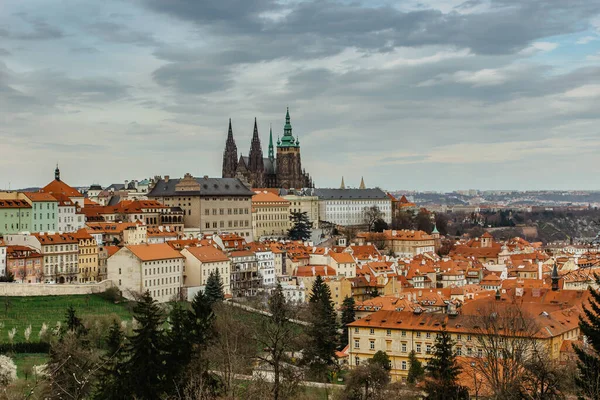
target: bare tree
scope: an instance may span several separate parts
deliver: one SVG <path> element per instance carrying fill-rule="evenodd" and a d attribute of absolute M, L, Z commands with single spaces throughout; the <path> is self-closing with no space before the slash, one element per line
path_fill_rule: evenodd
<path fill-rule="evenodd" d="M 483 378 L 492 393 L 492 399 L 519 399 L 524 375 L 533 354 L 541 351 L 541 345 L 535 338 L 538 328 L 535 319 L 524 313 L 521 307 L 515 304 L 492 303 L 487 307 L 479 310 L 478 314 L 471 317 L 469 322 L 476 335 L 477 354 L 480 359 L 475 362 L 475 369 Z"/>
<path fill-rule="evenodd" d="M 212 362 L 218 370 L 222 378 L 223 382 L 224 390 L 228 398 L 236 398 L 238 388 L 234 381 L 237 374 L 246 374 L 251 372 L 252 362 L 256 355 L 257 351 L 257 347 L 256 343 L 252 338 L 252 329 L 246 324 L 242 324 L 235 314 L 244 311 L 240 311 L 226 304 L 215 305 L 215 313 L 217 317 L 215 322 L 216 336 L 208 355 Z"/>
<path fill-rule="evenodd" d="M 367 226 L 370 233 L 376 221 L 383 219 L 383 212 L 375 205 L 370 207 L 366 207 L 363 211 L 364 222 Z"/>

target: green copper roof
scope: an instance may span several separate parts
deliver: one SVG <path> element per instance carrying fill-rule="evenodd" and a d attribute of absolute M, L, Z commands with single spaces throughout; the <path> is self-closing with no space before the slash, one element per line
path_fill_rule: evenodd
<path fill-rule="evenodd" d="M 289 108 L 288 106 L 286 113 L 286 122 L 284 126 L 284 135 L 278 143 L 278 147 L 299 147 L 299 142 L 293 137 L 292 132 L 292 127 L 290 121 Z"/>
<path fill-rule="evenodd" d="M 439 232 L 436 225 L 434 223 L 434 228 L 432 232 L 433 233 L 439 233 Z"/>

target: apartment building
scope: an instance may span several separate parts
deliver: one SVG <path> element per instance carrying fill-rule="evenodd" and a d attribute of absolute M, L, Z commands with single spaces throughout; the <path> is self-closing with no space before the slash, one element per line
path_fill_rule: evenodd
<path fill-rule="evenodd" d="M 188 287 L 204 287 L 211 272 L 214 273 L 219 272 L 225 293 L 230 295 L 231 291 L 230 283 L 231 261 L 223 251 L 213 246 L 200 246 L 198 247 L 187 247 L 182 250 L 181 254 L 185 259 L 183 277 L 183 286 Z"/>
<path fill-rule="evenodd" d="M 11 273 L 17 282 L 26 283 L 38 283 L 42 282 L 43 274 L 43 266 L 42 255 L 32 248 L 27 246 L 17 245 L 12 245 L 1 248 L 6 251 L 6 265 L 7 271 Z"/>
<path fill-rule="evenodd" d="M 167 302 L 180 297 L 183 278 L 184 257 L 178 251 L 173 249 L 168 244 L 163 243 L 159 244 L 146 244 L 130 245 L 123 247 L 107 259 L 107 279 L 112 280 L 127 297 L 132 298 L 134 293 L 142 293 L 148 290 L 153 298 L 159 302 Z"/>
<path fill-rule="evenodd" d="M 231 292 L 234 297 L 252 296 L 256 295 L 261 287 L 262 279 L 259 275 L 258 270 L 258 263 L 255 252 L 243 250 L 241 251 L 233 251 L 230 253 L 230 257 L 232 265 L 231 270 Z"/>
<path fill-rule="evenodd" d="M 258 240 L 269 238 L 282 238 L 286 237 L 290 226 L 290 213 L 289 215 L 290 202 L 271 192 L 263 190 L 255 192 L 256 193 L 252 198 L 252 221 L 254 237 Z"/>
<path fill-rule="evenodd" d="M 314 192 L 319 198 L 319 213 L 320 219 L 337 225 L 348 226 L 365 225 L 365 210 L 374 206 L 378 207 L 383 216 L 383 220 L 387 223 L 391 223 L 391 199 L 381 189 L 349 189 L 342 188 L 338 189 L 315 189 Z"/>
<path fill-rule="evenodd" d="M 296 212 L 305 213 L 312 224 L 312 229 L 319 229 L 319 222 L 320 218 L 319 209 L 319 198 L 315 195 L 313 187 L 300 190 L 289 189 L 280 189 L 280 196 L 291 203 L 289 209 L 290 214 Z"/>
<path fill-rule="evenodd" d="M 88 233 L 86 229 L 80 229 L 72 235 L 79 241 L 78 246 L 79 250 L 78 263 L 78 274 L 77 281 L 80 283 L 86 283 L 99 281 L 99 266 L 98 245 L 94 237 Z"/>
<path fill-rule="evenodd" d="M 186 231 L 193 233 L 200 233 L 205 234 L 227 232 L 238 234 L 249 241 L 253 241 L 252 226 L 251 199 L 254 193 L 237 178 L 210 178 L 206 176 L 197 179 L 190 174 L 185 174 L 183 179 L 171 179 L 168 175 L 162 179 L 158 179 L 154 187 L 147 196 L 151 199 L 157 200 L 166 206 L 182 208 L 184 214 L 183 221 Z"/>

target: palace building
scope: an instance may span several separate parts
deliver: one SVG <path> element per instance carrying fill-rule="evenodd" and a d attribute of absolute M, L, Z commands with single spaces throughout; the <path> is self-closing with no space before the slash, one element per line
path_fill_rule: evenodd
<path fill-rule="evenodd" d="M 299 188 L 314 187 L 311 177 L 301 167 L 300 143 L 298 138 L 292 135 L 292 128 L 288 109 L 286 115 L 283 138 L 277 140 L 277 147 L 276 154 L 274 149 L 272 129 L 270 131 L 268 151 L 268 156 L 264 158 L 259 136 L 256 118 L 254 127 L 249 156 L 238 155 L 230 119 L 227 139 L 223 157 L 222 178 L 239 178 L 247 182 L 253 188 Z"/>

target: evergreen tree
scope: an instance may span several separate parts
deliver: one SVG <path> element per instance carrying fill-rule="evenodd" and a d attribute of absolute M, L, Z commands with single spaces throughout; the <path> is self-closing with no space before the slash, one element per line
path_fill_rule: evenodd
<path fill-rule="evenodd" d="M 189 329 L 191 336 L 191 341 L 195 347 L 199 347 L 202 348 L 206 346 L 207 342 L 213 334 L 213 328 L 215 317 L 212 307 L 207 295 L 203 291 L 198 291 L 191 304 L 191 309 L 187 312 L 189 313 L 188 317 Z"/>
<path fill-rule="evenodd" d="M 65 321 L 66 331 L 74 333 L 78 335 L 78 336 L 87 334 L 87 330 L 84 326 L 81 319 L 77 316 L 75 308 L 71 305 L 66 309 Z"/>
<path fill-rule="evenodd" d="M 428 400 L 457 400 L 468 399 L 468 390 L 457 382 L 461 369 L 456 362 L 456 356 L 453 350 L 453 342 L 450 335 L 444 327 L 438 334 L 433 351 L 433 356 L 429 361 L 426 368 L 427 374 L 427 378 L 425 382 L 425 390 L 428 396 Z"/>
<path fill-rule="evenodd" d="M 129 360 L 124 364 L 130 378 L 126 386 L 129 397 L 141 400 L 161 398 L 164 394 L 165 378 L 165 338 L 161 329 L 164 321 L 160 308 L 147 290 L 141 297 L 134 308 L 134 316 L 137 321 L 138 325 L 129 341 L 127 348 Z"/>
<path fill-rule="evenodd" d="M 416 353 L 413 349 L 409 354 L 409 369 L 407 379 L 407 384 L 416 384 L 423 376 L 425 372 L 421 362 L 416 358 Z"/>
<path fill-rule="evenodd" d="M 389 373 L 391 370 L 391 361 L 389 357 L 386 352 L 379 350 L 374 355 L 370 360 L 369 358 L 369 363 L 376 364 L 381 368 Z"/>
<path fill-rule="evenodd" d="M 105 399 L 121 399 L 125 391 L 124 385 L 127 380 L 125 376 L 127 372 L 123 365 L 126 356 L 125 345 L 125 338 L 121 330 L 120 325 L 117 320 L 114 320 L 110 328 L 106 339 L 107 351 L 105 355 L 101 358 L 101 368 L 99 372 L 99 378 L 96 390 L 93 397 L 98 400 Z"/>
<path fill-rule="evenodd" d="M 292 240 L 298 240 L 305 241 L 311 238 L 312 222 L 310 222 L 308 216 L 306 212 L 292 212 L 290 217 L 291 225 L 292 225 L 288 232 L 288 237 Z"/>
<path fill-rule="evenodd" d="M 335 353 L 338 343 L 338 336 L 336 319 L 336 315 L 331 297 L 330 289 L 324 282 L 320 275 L 318 275 L 312 287 L 312 293 L 309 300 L 309 318 L 310 325 L 306 330 L 308 341 L 304 350 L 303 360 L 309 366 L 309 371 L 315 379 L 326 381 L 329 368 L 335 364 Z"/>
<path fill-rule="evenodd" d="M 343 332 L 340 341 L 340 346 L 343 350 L 343 348 L 348 345 L 348 324 L 349 324 L 355 321 L 355 301 L 353 297 L 346 296 L 342 303 L 341 310 L 341 323 L 343 328 Z"/>
<path fill-rule="evenodd" d="M 218 269 L 216 269 L 216 272 L 210 272 L 206 285 L 204 293 L 207 299 L 208 303 L 212 306 L 216 303 L 223 301 L 225 297 L 223 285 Z"/>
<path fill-rule="evenodd" d="M 586 337 L 587 347 L 573 346 L 578 359 L 577 363 L 579 375 L 576 379 L 576 384 L 580 390 L 581 398 L 592 399 L 600 398 L 600 379 L 599 375 L 600 367 L 600 291 L 595 289 L 590 286 L 588 289 L 590 293 L 589 301 L 589 305 L 584 306 L 584 315 L 580 316 L 579 324 L 581 332 Z M 600 275 L 594 274 L 596 283 L 600 285 Z"/>
<path fill-rule="evenodd" d="M 169 392 L 174 389 L 173 385 L 181 382 L 183 378 L 183 372 L 190 362 L 192 358 L 192 345 L 193 333 L 189 330 L 190 324 L 188 311 L 183 309 L 180 304 L 175 304 L 172 309 L 169 315 L 169 329 L 165 339 L 166 341 L 165 366 L 166 384 L 165 389 Z"/>

